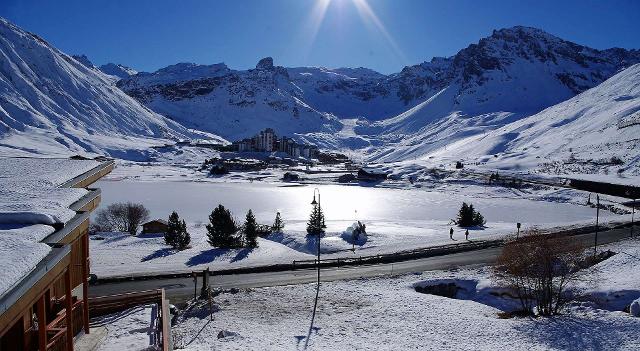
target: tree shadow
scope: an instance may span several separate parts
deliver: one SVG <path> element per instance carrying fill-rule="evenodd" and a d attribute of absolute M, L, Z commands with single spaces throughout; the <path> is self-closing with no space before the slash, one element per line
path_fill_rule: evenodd
<path fill-rule="evenodd" d="M 237 252 L 235 257 L 232 258 L 230 262 L 237 262 L 242 260 L 248 257 L 249 255 L 253 250 L 252 248 L 243 248 Z"/>
<path fill-rule="evenodd" d="M 515 327 L 523 334 L 551 349 L 564 350 L 604 350 L 615 349 L 624 345 L 624 341 L 629 340 L 629 336 L 637 334 L 637 325 L 626 321 L 613 321 L 607 318 L 603 319 L 593 319 L 572 315 L 566 316 L 559 316 L 551 318 L 539 318 L 525 324 Z"/>
<path fill-rule="evenodd" d="M 157 258 L 166 257 L 175 254 L 176 252 L 177 251 L 172 248 L 163 248 L 157 250 L 141 259 L 141 262 L 146 262 Z"/>
<path fill-rule="evenodd" d="M 198 254 L 189 258 L 185 264 L 190 267 L 193 266 L 210 263 L 214 261 L 218 258 L 223 256 L 228 253 L 229 250 L 225 249 L 213 248 L 215 249 L 206 250 L 202 251 Z"/>

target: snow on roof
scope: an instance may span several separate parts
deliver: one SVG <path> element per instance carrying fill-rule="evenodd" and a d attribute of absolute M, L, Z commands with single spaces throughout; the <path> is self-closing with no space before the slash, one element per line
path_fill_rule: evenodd
<path fill-rule="evenodd" d="M 24 186 L 37 187 L 56 187 L 100 165 L 100 162 L 92 160 L 53 159 L 37 158 L 0 158 L 0 187 L 7 183 L 18 183 Z"/>
<path fill-rule="evenodd" d="M 40 261 L 45 258 L 51 249 L 48 245 L 32 239 L 37 239 L 42 238 L 53 232 L 53 227 L 41 225 L 36 225 L 32 226 L 26 226 L 18 229 L 0 230 L 0 267 L 2 267 L 2 279 L 0 279 L 0 297 L 15 285 L 24 277 L 31 272 Z"/>
<path fill-rule="evenodd" d="M 0 223 L 27 224 L 49 224 L 64 223 L 74 217 L 75 213 L 68 207 L 87 193 L 86 189 L 68 188 L 59 188 L 60 185 L 98 166 L 100 162 L 89 160 L 52 159 L 9 158 L 0 158 Z"/>
<path fill-rule="evenodd" d="M 50 246 L 40 242 L 55 231 L 53 224 L 65 223 L 73 218 L 77 213 L 68 207 L 88 193 L 86 189 L 60 188 L 62 184 L 100 165 L 99 161 L 88 160 L 51 159 L 15 158 L 0 158 L 0 266 L 3 270 L 0 282 L 0 297 L 27 276 L 51 250 Z"/>

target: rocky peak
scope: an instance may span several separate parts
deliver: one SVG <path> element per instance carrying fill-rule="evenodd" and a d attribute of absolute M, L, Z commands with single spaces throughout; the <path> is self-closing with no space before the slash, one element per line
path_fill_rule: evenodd
<path fill-rule="evenodd" d="M 85 66 L 89 68 L 94 68 L 94 66 L 92 62 L 90 61 L 86 55 L 82 54 L 83 55 L 72 55 L 72 56 L 75 60 L 79 62 Z"/>
<path fill-rule="evenodd" d="M 262 59 L 257 63 L 256 68 L 258 70 L 273 70 L 274 68 L 273 58 L 271 57 L 266 57 Z"/>

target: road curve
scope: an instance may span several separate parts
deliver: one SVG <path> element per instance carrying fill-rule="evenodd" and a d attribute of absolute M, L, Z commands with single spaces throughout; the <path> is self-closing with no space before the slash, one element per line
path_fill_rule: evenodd
<path fill-rule="evenodd" d="M 387 275 L 392 275 L 433 270 L 443 270 L 472 265 L 484 265 L 493 263 L 500 252 L 501 248 L 488 248 L 433 257 L 423 258 L 400 262 L 341 267 L 328 267 L 321 270 L 321 281 L 328 281 Z M 214 276 L 210 277 L 210 283 L 215 287 L 227 289 L 232 288 L 250 288 L 310 283 L 316 281 L 317 273 L 315 269 L 300 269 L 290 271 L 254 273 Z M 175 302 L 183 301 L 194 294 L 194 282 L 192 278 L 171 278 L 167 279 L 157 279 L 115 282 L 89 286 L 89 296 L 99 296 L 163 288 L 170 299 Z M 630 228 L 619 228 L 598 233 L 598 244 L 604 244 L 620 240 L 629 237 Z M 587 246 L 593 245 L 595 233 L 580 234 L 571 237 Z M 633 230 L 638 234 L 638 226 Z"/>

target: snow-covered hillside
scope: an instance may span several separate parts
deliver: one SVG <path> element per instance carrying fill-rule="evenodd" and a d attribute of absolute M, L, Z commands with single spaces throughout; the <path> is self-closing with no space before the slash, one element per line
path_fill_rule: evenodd
<path fill-rule="evenodd" d="M 433 152 L 447 145 L 470 136 L 484 133 L 538 112 L 599 84 L 620 70 L 640 61 L 640 52 L 636 50 L 611 49 L 602 51 L 581 46 L 558 38 L 538 29 L 522 27 L 500 30 L 461 51 L 449 60 L 450 64 L 428 86 L 440 89 L 424 101 L 397 116 L 355 130 L 359 133 L 374 138 L 381 138 L 390 147 L 372 150 L 372 159 L 391 161 L 413 159 Z"/>
<path fill-rule="evenodd" d="M 188 127 L 218 134 L 228 139 L 236 139 L 252 136 L 258 131 L 271 126 L 281 135 L 291 135 L 295 133 L 323 132 L 332 133 L 340 129 L 340 123 L 333 115 L 316 110 L 303 101 L 300 89 L 290 79 L 287 70 L 273 64 L 271 57 L 260 60 L 255 69 L 245 71 L 233 71 L 223 64 L 203 65 L 183 63 L 170 66 L 150 74 L 144 73 L 119 81 L 118 86 L 126 92 L 155 111 L 182 123 Z"/>
<path fill-rule="evenodd" d="M 0 17 L 0 154 L 21 155 L 25 154 L 54 155 L 66 155 L 74 153 L 107 154 L 118 158 L 143 159 L 149 146 L 164 143 L 168 139 L 189 137 L 193 134 L 182 126 L 146 108 L 114 86 L 110 77 L 95 69 L 61 52 L 36 35 L 23 30 Z"/>
<path fill-rule="evenodd" d="M 466 138 L 428 154 L 425 158 L 456 160 L 460 159 L 484 164 L 488 167 L 506 169 L 536 169 L 547 173 L 574 174 L 607 173 L 621 175 L 640 175 L 640 64 L 636 64 L 614 76 L 601 84 L 570 99 L 529 117 L 509 124 L 496 130 Z"/>
<path fill-rule="evenodd" d="M 120 79 L 128 78 L 133 75 L 138 74 L 137 71 L 129 67 L 120 64 L 108 63 L 109 64 L 101 65 L 99 68 L 101 71 L 109 75 L 114 76 Z"/>

